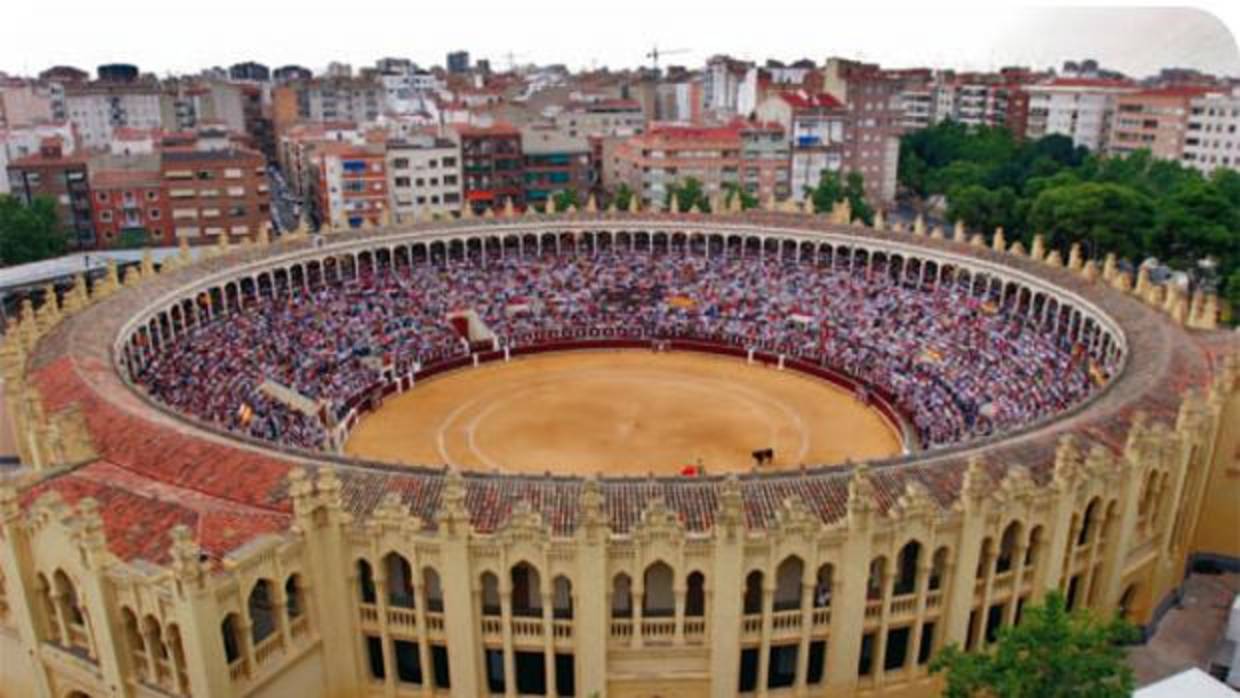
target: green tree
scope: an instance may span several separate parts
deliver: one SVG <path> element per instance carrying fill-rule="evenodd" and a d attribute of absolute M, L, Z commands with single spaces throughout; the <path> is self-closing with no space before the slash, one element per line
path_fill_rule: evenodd
<path fill-rule="evenodd" d="M 573 189 L 566 189 L 557 192 L 553 195 L 550 200 L 556 211 L 561 212 L 568 210 L 571 207 L 580 207 L 581 205 L 577 192 Z"/>
<path fill-rule="evenodd" d="M 739 196 L 741 209 L 748 210 L 757 207 L 759 204 L 758 198 L 754 195 L 746 191 L 738 185 L 733 183 L 728 183 L 723 185 L 726 192 L 724 196 L 724 206 L 731 206 L 734 199 Z"/>
<path fill-rule="evenodd" d="M 931 673 L 946 673 L 945 698 L 1129 698 L 1135 681 L 1120 644 L 1134 639 L 1135 629 L 1120 619 L 1102 620 L 1085 611 L 1070 612 L 1060 592 L 1051 592 L 1042 604 L 1025 607 L 1019 625 L 1000 630 L 994 647 L 987 651 L 966 653 L 954 645 L 946 648 L 931 662 Z"/>
<path fill-rule="evenodd" d="M 664 199 L 665 208 L 670 207 L 672 196 L 676 195 L 678 212 L 685 213 L 692 211 L 710 212 L 710 205 L 700 181 L 693 177 L 688 177 L 681 182 L 668 186 Z"/>
<path fill-rule="evenodd" d="M 1018 218 L 1017 213 L 1018 197 L 1010 187 L 991 189 L 974 184 L 952 190 L 949 195 L 949 204 L 947 210 L 947 219 L 951 221 L 963 221 L 969 229 L 991 231 L 1002 225 L 1007 231 L 1017 228 Z"/>
<path fill-rule="evenodd" d="M 1074 243 L 1082 243 L 1086 248 L 1087 256 L 1098 257 L 1109 251 L 1126 258 L 1142 256 L 1148 242 L 1143 238 L 1154 222 L 1154 204 L 1148 196 L 1127 186 L 1111 183 L 1085 182 L 1078 184 L 1055 187 L 1042 191 L 1033 202 L 1029 210 L 1028 223 L 1034 229 L 1045 233 L 1051 245 L 1063 249 Z"/>
<path fill-rule="evenodd" d="M 618 210 L 624 211 L 628 209 L 634 194 L 627 183 L 621 183 L 613 196 L 613 202 Z"/>
<path fill-rule="evenodd" d="M 55 202 L 48 197 L 36 197 L 28 207 L 12 195 L 0 195 L 0 265 L 12 265 L 36 261 L 65 254 L 68 244 L 67 237 L 58 219 Z"/>
<path fill-rule="evenodd" d="M 836 203 L 848 199 L 853 220 L 859 220 L 868 225 L 873 224 L 874 210 L 865 198 L 863 174 L 850 171 L 842 181 L 838 173 L 823 171 L 816 187 L 807 190 L 806 195 L 810 197 L 816 212 L 822 213 L 831 211 Z"/>
<path fill-rule="evenodd" d="M 1235 324 L 1239 319 L 1240 313 L 1240 269 L 1236 269 L 1224 280 L 1222 288 L 1222 295 L 1224 299 L 1229 307 L 1230 321 Z"/>

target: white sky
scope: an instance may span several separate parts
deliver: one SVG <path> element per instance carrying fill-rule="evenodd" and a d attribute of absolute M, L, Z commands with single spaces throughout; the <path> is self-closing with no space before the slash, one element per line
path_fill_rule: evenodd
<path fill-rule="evenodd" d="M 408 57 L 423 65 L 443 64 L 446 51 L 462 48 L 502 69 L 513 51 L 518 62 L 563 62 L 574 68 L 602 65 L 621 67 L 643 63 L 651 45 L 689 51 L 661 61 L 696 66 L 716 52 L 752 59 L 807 57 L 819 62 L 829 55 L 857 57 L 895 67 L 921 65 L 984 69 L 1010 64 L 1058 67 L 1064 59 L 1097 58 L 1105 66 L 1141 76 L 1168 65 L 1194 68 L 1240 77 L 1240 54 L 1232 31 L 1240 26 L 1240 2 L 1205 1 L 1203 10 L 1124 6 L 1063 8 L 1043 4 L 836 2 L 829 0 L 689 0 L 593 0 L 355 0 L 320 6 L 312 0 L 211 0 L 173 3 L 166 0 L 72 0 L 72 4 L 26 0 L 5 9 L 0 32 L 0 71 L 31 75 L 53 64 L 70 64 L 89 70 L 104 62 L 131 62 L 148 72 L 195 72 L 204 67 L 254 59 L 273 67 L 293 62 L 318 70 L 334 59 L 365 66 L 384 55 Z"/>

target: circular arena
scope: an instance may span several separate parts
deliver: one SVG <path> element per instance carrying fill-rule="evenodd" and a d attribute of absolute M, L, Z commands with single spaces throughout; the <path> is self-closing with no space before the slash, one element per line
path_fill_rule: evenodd
<path fill-rule="evenodd" d="M 5 399 L 23 464 L 4 478 L 0 618 L 0 658 L 21 663 L 15 690 L 32 695 L 644 696 L 923 695 L 935 686 L 926 664 L 947 643 L 980 650 L 1046 590 L 1062 589 L 1072 604 L 1150 622 L 1193 552 L 1210 479 L 1234 457 L 1240 413 L 1235 334 L 1214 330 L 1215 299 L 1130 275 L 1116 262 L 962 231 L 862 228 L 791 211 L 717 215 L 634 213 L 502 216 L 283 238 L 209 250 L 46 293 L 4 337 Z"/>

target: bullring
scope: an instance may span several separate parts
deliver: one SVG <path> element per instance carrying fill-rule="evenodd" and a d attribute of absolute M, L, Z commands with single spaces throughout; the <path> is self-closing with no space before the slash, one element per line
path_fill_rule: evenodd
<path fill-rule="evenodd" d="M 1237 448 L 1235 337 L 1214 330 L 1210 301 L 1132 279 L 1114 265 L 991 237 L 851 226 L 791 211 L 709 216 L 611 212 L 427 222 L 215 250 L 156 273 L 150 265 L 86 291 L 85 283 L 27 316 L 5 344 L 5 387 L 27 469 L 3 489 L 5 622 L 37 640 L 25 684 L 50 694 L 278 695 L 315 689 L 323 695 L 917 695 L 932 685 L 925 662 L 949 641 L 978 649 L 1044 590 L 1062 588 L 1077 605 L 1122 612 L 1144 623 L 1181 576 L 1208 481 Z M 266 295 L 349 278 L 349 271 L 442 259 L 464 264 L 511 245 L 627 249 L 626 254 L 738 252 L 873 268 L 929 289 L 943 283 L 996 291 L 1001 307 L 1083 342 L 1100 375 L 1089 396 L 1000 432 L 914 448 L 908 455 L 863 464 L 839 463 L 729 476 L 612 478 L 583 463 L 581 476 L 510 475 L 351 459 L 332 451 L 361 411 L 350 405 L 324 448 L 303 448 L 238 434 L 168 408 L 134 384 L 146 355 L 213 314 L 242 313 Z M 812 362 L 776 348 L 662 335 L 672 348 L 724 351 L 791 370 Z M 466 369 L 474 360 L 502 360 L 494 347 L 441 361 L 437 370 Z M 590 336 L 547 334 L 549 343 L 650 341 L 651 337 Z M 412 366 L 383 389 L 416 389 L 419 373 Z M 25 645 L 3 639 L 6 661 Z"/>

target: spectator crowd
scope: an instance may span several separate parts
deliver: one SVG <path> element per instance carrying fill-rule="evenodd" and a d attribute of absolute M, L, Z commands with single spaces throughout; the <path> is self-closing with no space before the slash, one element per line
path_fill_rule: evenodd
<path fill-rule="evenodd" d="M 882 261 L 862 270 L 832 269 L 776 256 L 757 258 L 669 254 L 608 250 L 594 255 L 554 254 L 442 260 L 374 269 L 364 265 L 341 281 L 247 299 L 244 311 L 218 314 L 214 321 L 191 328 L 139 370 L 139 383 L 166 405 L 226 429 L 303 448 L 323 448 L 328 430 L 362 396 L 388 380 L 468 354 L 471 346 L 448 319 L 452 312 L 474 310 L 500 346 L 528 344 L 564 331 L 586 329 L 602 337 L 657 339 L 689 336 L 796 357 L 838 370 L 885 392 L 911 421 L 923 446 L 934 447 L 1006 431 L 1062 410 L 1084 399 L 1105 376 L 1064 336 L 1039 327 L 996 297 L 975 297 L 967 286 L 923 284 L 918 279 L 897 279 Z M 303 395 L 316 409 L 306 410 L 261 387 L 268 381 Z"/>

